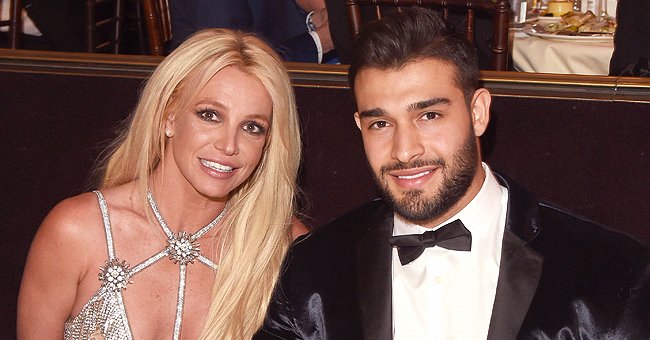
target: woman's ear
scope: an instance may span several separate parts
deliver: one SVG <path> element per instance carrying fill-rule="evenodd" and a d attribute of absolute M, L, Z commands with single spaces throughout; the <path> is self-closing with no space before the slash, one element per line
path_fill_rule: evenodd
<path fill-rule="evenodd" d="M 173 137 L 174 133 L 174 116 L 171 114 L 170 113 L 165 121 L 164 128 L 164 132 L 167 137 Z"/>
<path fill-rule="evenodd" d="M 475 135 L 479 137 L 484 133 L 487 128 L 489 122 L 490 116 L 491 95 L 487 89 L 483 88 L 479 88 L 479 89 L 475 91 L 471 102 L 471 111 L 472 123 Z"/>

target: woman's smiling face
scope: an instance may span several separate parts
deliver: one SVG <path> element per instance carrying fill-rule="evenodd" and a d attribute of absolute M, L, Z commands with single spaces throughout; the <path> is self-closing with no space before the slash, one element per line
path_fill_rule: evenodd
<path fill-rule="evenodd" d="M 165 176 L 169 176 L 169 172 L 179 174 L 177 180 L 184 181 L 204 196 L 216 198 L 225 198 L 251 175 L 260 161 L 270 128 L 273 106 L 269 93 L 258 79 L 234 66 L 228 66 L 217 73 L 194 97 L 182 112 L 172 112 L 164 125 L 168 139 L 165 154 Z"/>

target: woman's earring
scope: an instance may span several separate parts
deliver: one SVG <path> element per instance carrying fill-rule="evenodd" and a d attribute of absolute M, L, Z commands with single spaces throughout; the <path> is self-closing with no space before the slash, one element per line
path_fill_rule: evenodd
<path fill-rule="evenodd" d="M 171 130 L 170 129 L 166 129 L 165 131 L 165 135 L 168 137 L 172 137 L 172 135 L 173 135 Z"/>

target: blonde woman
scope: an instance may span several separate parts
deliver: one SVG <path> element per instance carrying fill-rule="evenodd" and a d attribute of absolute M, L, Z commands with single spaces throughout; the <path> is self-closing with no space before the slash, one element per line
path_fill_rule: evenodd
<path fill-rule="evenodd" d="M 131 339 L 243 339 L 250 338 L 261 325 L 283 257 L 292 237 L 305 231 L 301 223 L 293 222 L 295 183 L 300 154 L 299 126 L 292 89 L 288 76 L 277 56 L 269 47 L 254 36 L 222 29 L 200 31 L 184 43 L 161 63 L 147 83 L 127 128 L 108 154 L 100 191 L 82 194 L 59 203 L 47 216 L 36 235 L 29 253 L 19 296 L 18 333 L 20 339 Z"/>

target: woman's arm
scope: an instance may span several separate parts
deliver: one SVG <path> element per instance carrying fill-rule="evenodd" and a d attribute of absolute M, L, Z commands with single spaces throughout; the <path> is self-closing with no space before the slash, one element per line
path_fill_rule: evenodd
<path fill-rule="evenodd" d="M 63 337 L 64 323 L 70 316 L 77 294 L 77 287 L 83 275 L 88 256 L 89 244 L 93 242 L 88 236 L 88 224 L 83 223 L 88 213 L 83 195 L 59 203 L 46 217 L 35 236 L 30 249 L 24 271 L 18 298 L 17 327 L 17 334 L 19 339 L 59 339 Z"/>

